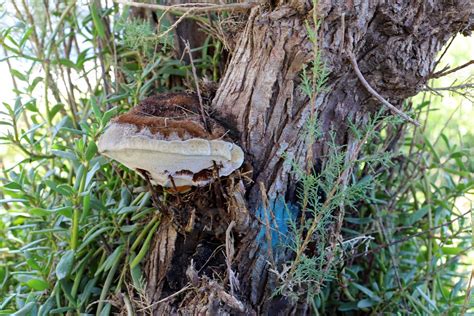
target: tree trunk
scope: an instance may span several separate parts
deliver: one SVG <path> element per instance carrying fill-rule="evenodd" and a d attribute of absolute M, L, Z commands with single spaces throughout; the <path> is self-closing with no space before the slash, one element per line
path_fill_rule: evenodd
<path fill-rule="evenodd" d="M 167 298 L 164 302 L 154 305 L 154 313 L 159 314 L 180 311 L 191 314 L 214 313 L 274 314 L 309 313 L 304 300 L 297 302 L 271 296 L 278 280 L 268 269 L 278 267 L 288 258 L 286 252 L 267 243 L 268 239 L 259 237 L 267 219 L 259 213 L 262 207 L 272 209 L 276 217 L 285 217 L 282 202 L 297 205 L 295 192 L 298 180 L 283 155 L 304 166 L 308 161 L 308 149 L 312 149 L 310 165 L 315 166 L 322 164 L 329 149 L 324 137 L 310 147 L 301 135 L 311 112 L 311 100 L 300 88 L 302 68 L 313 58 L 313 49 L 308 37 L 306 22 L 311 20 L 311 4 L 297 1 L 281 2 L 270 9 L 270 4 L 255 7 L 249 12 L 247 24 L 240 34 L 230 62 L 212 104 L 217 119 L 226 124 L 246 154 L 247 171 L 251 169 L 251 182 L 244 179 L 249 173 L 234 177 L 207 190 L 197 190 L 204 199 L 199 202 L 192 198 L 179 207 L 193 214 L 191 229 L 186 231 L 175 228 L 171 220 L 162 222 L 146 267 L 149 282 L 147 291 L 152 303 Z M 324 90 L 315 100 L 319 125 L 325 135 L 333 130 L 337 144 L 346 145 L 349 158 L 355 146 L 348 122 L 362 126 L 371 114 L 383 107 L 365 88 L 356 74 L 348 57 L 352 52 L 366 81 L 389 102 L 400 109 L 405 99 L 416 94 L 426 83 L 434 69 L 436 56 L 448 39 L 457 33 L 468 34 L 474 27 L 474 4 L 469 0 L 447 1 L 334 1 L 326 0 L 319 3 L 317 10 L 321 24 L 318 35 L 321 52 L 330 74 Z M 168 297 L 187 285 L 191 284 L 176 296 Z M 284 223 L 276 228 L 286 233 Z"/>

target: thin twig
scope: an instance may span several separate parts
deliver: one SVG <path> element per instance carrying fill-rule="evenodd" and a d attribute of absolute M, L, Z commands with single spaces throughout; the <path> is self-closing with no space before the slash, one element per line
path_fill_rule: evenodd
<path fill-rule="evenodd" d="M 136 7 L 145 8 L 155 10 L 165 10 L 171 13 L 185 13 L 189 12 L 200 13 L 212 12 L 229 11 L 245 11 L 249 10 L 258 4 L 254 2 L 242 3 L 223 4 L 221 5 L 204 3 L 196 3 L 184 5 L 168 5 L 152 4 L 129 1 L 121 0 L 114 0 L 115 3 Z"/>
<path fill-rule="evenodd" d="M 404 290 L 403 289 L 403 286 L 401 280 L 400 273 L 400 269 L 394 253 L 391 247 L 387 247 L 388 253 L 394 269 L 393 269 L 396 281 L 400 291 Z M 381 235 L 387 240 L 389 240 L 389 237 L 386 230 L 381 217 L 379 217 L 377 222 L 375 223 L 378 223 L 381 231 Z"/>
<path fill-rule="evenodd" d="M 206 130 L 210 131 L 208 126 L 204 109 L 204 107 L 198 80 L 197 73 L 194 63 L 190 46 L 189 41 L 185 41 L 183 40 L 186 49 L 189 55 L 191 67 L 192 67 L 192 72 L 193 74 L 196 87 L 196 92 L 197 92 L 200 105 L 200 109 L 203 122 Z"/>
<path fill-rule="evenodd" d="M 50 41 L 47 46 L 45 58 L 45 63 L 43 66 L 45 72 L 44 91 L 44 99 L 45 107 L 47 111 L 47 121 L 51 129 L 52 125 L 52 118 L 50 115 L 50 106 L 48 98 L 48 90 L 50 83 L 52 86 L 50 87 L 57 87 L 55 82 L 52 77 L 50 79 L 50 60 L 53 50 L 55 46 L 55 39 L 62 26 L 65 21 L 71 10 L 75 8 L 76 2 L 78 0 L 73 0 L 64 10 L 61 15 L 57 24 L 53 30 L 50 37 Z"/>
<path fill-rule="evenodd" d="M 363 85 L 367 90 L 370 93 L 383 104 L 389 108 L 393 112 L 397 114 L 405 120 L 417 126 L 421 126 L 419 122 L 411 118 L 406 114 L 402 111 L 390 103 L 385 99 L 371 87 L 362 74 L 359 68 L 355 57 L 352 52 L 348 52 L 349 58 L 355 71 L 357 76 Z"/>
<path fill-rule="evenodd" d="M 127 315 L 132 315 L 136 314 L 129 298 L 127 294 L 126 293 L 121 295 L 123 301 L 126 307 L 127 313 Z"/>
<path fill-rule="evenodd" d="M 470 83 L 471 79 L 464 81 L 469 83 L 466 83 L 444 87 L 435 88 L 427 86 L 422 90 L 427 91 L 431 93 L 437 95 L 435 96 L 443 97 L 442 91 L 443 92 L 447 92 L 449 93 L 458 95 L 470 101 L 474 101 L 474 96 L 473 92 L 474 87 L 474 83 Z"/>
<path fill-rule="evenodd" d="M 163 37 L 171 32 L 176 29 L 179 24 L 189 15 L 190 15 L 191 11 L 188 11 L 183 14 L 183 15 L 179 17 L 179 19 L 175 22 L 165 31 L 156 36 L 157 40 L 158 39 Z M 164 16 L 166 12 L 164 12 L 162 16 Z"/>
<path fill-rule="evenodd" d="M 445 48 L 443 52 L 434 65 L 433 70 L 434 71 L 445 55 L 449 49 L 459 33 L 457 32 L 461 31 L 459 29 L 451 39 L 447 46 Z"/>
<path fill-rule="evenodd" d="M 428 78 L 432 79 L 439 78 L 450 74 L 456 72 L 473 64 L 474 64 L 474 59 L 466 63 L 450 70 L 448 70 L 444 71 L 444 70 L 437 72 L 433 74 Z"/>
<path fill-rule="evenodd" d="M 439 92 L 435 90 L 429 86 L 425 86 L 427 87 L 421 91 L 428 91 L 434 94 L 439 97 L 440 97 L 444 96 Z"/>
<path fill-rule="evenodd" d="M 460 315 L 463 316 L 466 314 L 467 308 L 468 310 L 470 303 L 469 305 L 470 300 L 474 277 L 474 266 L 471 271 L 471 272 L 465 297 Z"/>
<path fill-rule="evenodd" d="M 432 87 L 426 86 L 426 88 L 422 90 L 426 91 L 435 92 L 443 91 L 456 92 L 456 90 L 463 90 L 470 89 L 474 89 L 474 83 L 465 83 L 467 84 L 463 84 L 445 87 Z"/>
<path fill-rule="evenodd" d="M 47 155 L 34 153 L 25 148 L 20 142 L 19 140 L 16 140 L 12 142 L 15 145 L 28 156 L 31 158 L 40 159 L 53 159 L 57 157 L 53 155 Z"/>
<path fill-rule="evenodd" d="M 445 130 L 448 126 L 455 114 L 460 110 L 462 103 L 460 102 L 452 112 L 448 118 L 445 122 L 443 126 L 439 132 L 437 137 L 431 146 L 435 148 L 436 145 L 441 138 L 441 135 L 444 135 L 444 132 Z"/>
<path fill-rule="evenodd" d="M 150 305 L 139 310 L 137 311 L 142 312 L 149 309 L 154 307 L 184 292 L 190 289 L 192 286 L 191 284 L 187 284 L 187 285 L 178 291 L 156 302 Z"/>

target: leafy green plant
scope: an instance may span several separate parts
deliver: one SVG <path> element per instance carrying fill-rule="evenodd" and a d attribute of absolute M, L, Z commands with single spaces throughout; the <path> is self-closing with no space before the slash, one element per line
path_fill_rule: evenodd
<path fill-rule="evenodd" d="M 336 309 L 341 312 L 404 313 L 459 315 L 473 309 L 473 304 L 470 292 L 472 281 L 470 266 L 467 259 L 472 255 L 472 203 L 469 199 L 474 189 L 473 166 L 469 147 L 460 147 L 440 133 L 439 140 L 443 139 L 444 145 L 433 143 L 419 130 L 405 132 L 403 145 L 397 151 L 389 168 L 375 168 L 379 176 L 370 198 L 371 204 L 360 203 L 345 217 L 344 239 L 349 240 L 363 236 L 371 236 L 370 245 L 365 244 L 366 249 L 348 251 L 345 255 L 346 264 L 340 267 L 336 278 L 321 296 L 332 294 L 334 298 L 321 303 L 321 309 L 326 311 Z M 387 130 L 385 141 L 375 143 L 367 148 L 370 153 L 378 147 L 386 148 L 396 131 Z M 423 101 L 415 110 L 429 117 L 429 103 Z M 365 176 L 366 166 L 356 172 L 357 177 Z"/>
<path fill-rule="evenodd" d="M 135 174 L 117 167 L 97 153 L 97 137 L 113 116 L 125 110 L 150 94 L 165 90 L 180 89 L 193 77 L 189 66 L 172 56 L 173 44 L 168 36 L 158 36 L 149 24 L 130 19 L 128 7 L 121 12 L 116 6 L 104 10 L 97 1 L 83 8 L 73 1 L 66 5 L 62 2 L 38 4 L 32 7 L 15 2 L 11 5 L 18 15 L 6 15 L 13 26 L 1 28 L 0 39 L 15 87 L 16 103 L 4 102 L 3 124 L 7 129 L 1 138 L 10 151 L 23 157 L 16 163 L 3 168 L 0 230 L 0 313 L 24 315 L 71 314 L 87 313 L 108 314 L 113 307 L 130 306 L 134 296 L 141 297 L 146 283 L 141 274 L 141 263 L 160 222 L 159 214 L 151 205 L 150 195 Z M 202 54 L 203 58 L 194 60 L 196 67 L 204 72 L 214 73 L 213 56 Z M 167 29 L 171 23 L 163 17 L 158 31 Z M 210 39 L 201 50 L 206 53 L 214 43 Z M 38 16 L 46 17 L 46 24 L 35 20 Z M 173 88 L 173 82 L 182 82 Z"/>

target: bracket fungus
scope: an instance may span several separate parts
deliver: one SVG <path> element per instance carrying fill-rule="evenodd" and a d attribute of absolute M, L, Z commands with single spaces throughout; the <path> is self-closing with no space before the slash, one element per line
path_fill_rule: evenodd
<path fill-rule="evenodd" d="M 136 171 L 144 178 L 144 171 L 152 184 L 170 188 L 176 187 L 203 186 L 209 183 L 217 176 L 228 176 L 242 165 L 244 157 L 242 149 L 226 138 L 226 130 L 214 120 L 210 118 L 205 119 L 201 116 L 198 98 L 192 95 L 181 93 L 168 93 L 147 98 L 127 113 L 112 120 L 99 140 L 98 145 L 100 153 L 113 159 Z"/>

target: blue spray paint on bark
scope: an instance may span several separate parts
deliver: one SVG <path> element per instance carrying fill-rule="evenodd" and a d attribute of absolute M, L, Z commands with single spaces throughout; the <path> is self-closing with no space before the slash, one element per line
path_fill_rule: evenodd
<path fill-rule="evenodd" d="M 266 234 L 267 234 L 267 229 L 266 227 L 267 219 L 270 223 L 270 231 L 272 252 L 275 254 L 285 249 L 292 241 L 290 231 L 290 221 L 294 221 L 298 213 L 298 209 L 296 206 L 286 202 L 282 196 L 269 201 L 268 210 L 263 204 L 258 208 L 256 214 L 262 224 L 260 231 L 257 237 L 257 239 L 261 247 L 261 250 L 266 251 L 268 246 Z"/>

